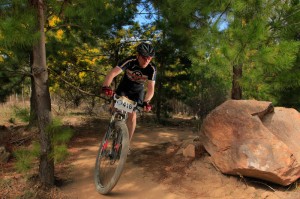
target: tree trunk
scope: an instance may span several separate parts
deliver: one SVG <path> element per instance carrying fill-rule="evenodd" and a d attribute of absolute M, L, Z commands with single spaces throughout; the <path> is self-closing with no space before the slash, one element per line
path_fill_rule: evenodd
<path fill-rule="evenodd" d="M 165 81 L 164 82 L 165 76 L 165 68 L 166 66 L 163 59 L 159 59 L 161 60 L 158 60 L 160 64 L 160 72 L 157 76 L 157 85 L 158 83 L 156 98 L 156 117 L 159 122 L 161 121 L 161 117 L 163 102 L 164 97 L 165 99 L 165 94 L 163 86 Z"/>
<path fill-rule="evenodd" d="M 45 35 L 44 28 L 44 0 L 31 0 L 32 4 L 36 8 L 38 16 L 38 31 L 40 32 L 40 36 L 39 40 L 33 48 L 33 63 L 32 68 L 34 83 L 35 95 L 37 111 L 38 122 L 40 137 L 41 152 L 40 157 L 39 173 L 40 179 L 42 184 L 46 186 L 50 186 L 54 185 L 54 162 L 52 154 L 53 150 L 51 141 L 51 137 L 50 133 L 46 132 L 46 127 L 50 124 L 52 120 L 51 115 L 51 103 L 49 90 L 48 79 L 48 73 L 46 63 Z"/>
<path fill-rule="evenodd" d="M 119 59 L 119 46 L 115 48 L 114 55 L 113 54 L 114 58 L 113 63 L 114 61 L 112 68 L 114 68 L 118 64 L 120 60 Z M 116 89 L 118 85 L 116 84 L 118 84 L 117 79 L 118 78 L 114 78 L 113 81 L 114 88 L 112 89 Z"/>
<path fill-rule="evenodd" d="M 161 117 L 161 103 L 162 99 L 161 101 L 162 87 L 162 83 L 160 79 L 158 79 L 158 85 L 157 92 L 158 94 L 156 100 L 156 116 L 158 121 L 160 121 Z"/>
<path fill-rule="evenodd" d="M 35 88 L 34 79 L 32 75 L 31 78 L 31 91 L 33 92 L 30 92 L 30 115 L 29 126 L 31 127 L 35 126 L 34 127 L 38 126 L 37 108 L 36 92 Z M 34 65 L 33 64 L 33 53 L 30 53 L 30 66 Z M 31 72 L 33 72 L 32 70 Z"/>
<path fill-rule="evenodd" d="M 242 98 L 242 88 L 240 84 L 240 81 L 242 77 L 242 65 L 234 65 L 233 68 L 233 72 L 232 89 L 231 98 L 237 100 L 243 99 Z"/>

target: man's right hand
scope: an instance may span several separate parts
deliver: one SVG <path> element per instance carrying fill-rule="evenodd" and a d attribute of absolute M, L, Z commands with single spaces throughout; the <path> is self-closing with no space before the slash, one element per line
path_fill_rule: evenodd
<path fill-rule="evenodd" d="M 112 97 L 114 93 L 112 89 L 111 88 L 107 86 L 103 86 L 102 88 L 102 92 L 107 96 Z"/>
<path fill-rule="evenodd" d="M 144 111 L 149 112 L 151 111 L 152 107 L 149 102 L 143 102 Z"/>

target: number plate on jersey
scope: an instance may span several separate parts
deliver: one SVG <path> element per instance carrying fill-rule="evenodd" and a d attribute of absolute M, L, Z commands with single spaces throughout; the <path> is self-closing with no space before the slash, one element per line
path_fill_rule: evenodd
<path fill-rule="evenodd" d="M 118 98 L 114 97 L 116 101 L 114 107 L 120 110 L 126 111 L 127 112 L 132 113 L 137 104 L 133 101 L 123 96 Z"/>

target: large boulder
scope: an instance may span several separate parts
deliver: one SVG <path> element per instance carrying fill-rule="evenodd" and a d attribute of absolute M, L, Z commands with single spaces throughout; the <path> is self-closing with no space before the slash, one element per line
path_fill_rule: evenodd
<path fill-rule="evenodd" d="M 211 112 L 205 119 L 201 129 L 201 133 L 204 139 L 204 147 L 211 156 L 213 163 L 222 173 L 226 174 L 247 176 L 265 180 L 286 186 L 297 180 L 300 176 L 300 113 L 293 109 L 278 107 L 274 108 L 271 102 L 251 100 L 228 100 Z"/>

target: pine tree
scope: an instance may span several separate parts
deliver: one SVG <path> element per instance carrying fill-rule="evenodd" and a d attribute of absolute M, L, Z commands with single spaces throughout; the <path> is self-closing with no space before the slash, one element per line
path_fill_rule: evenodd
<path fill-rule="evenodd" d="M 152 1 L 155 7 L 161 15 L 161 19 L 160 23 L 164 25 L 165 34 L 169 44 L 166 49 L 169 49 L 169 52 L 162 49 L 163 55 L 167 57 L 170 55 L 170 60 L 163 69 L 168 74 L 164 79 L 164 83 L 163 87 L 169 95 L 168 98 L 175 98 L 180 100 L 192 107 L 194 114 L 202 117 L 223 100 L 226 93 L 224 95 L 224 86 L 220 84 L 220 79 L 225 75 L 216 76 L 212 75 L 212 70 L 207 71 L 207 56 L 210 52 L 210 48 L 213 49 L 217 43 L 212 40 L 210 29 L 211 24 L 210 20 L 214 13 L 220 13 L 225 7 L 226 3 L 223 4 L 209 1 L 187 1 L 169 0 L 167 1 Z M 217 96 L 215 98 L 212 93 Z M 211 91 L 218 90 L 215 92 Z"/>
<path fill-rule="evenodd" d="M 129 21 L 123 20 L 127 17 L 132 15 L 132 6 L 128 5 L 133 1 L 116 1 L 112 2 L 92 1 L 72 1 L 72 4 L 66 1 L 59 1 L 53 0 L 45 2 L 38 0 L 20 0 L 12 1 L 6 0 L 0 7 L 0 13 L 4 18 L 0 24 L 0 33 L 1 55 L 4 60 L 3 65 L 1 62 L 1 71 L 3 67 L 13 56 L 20 58 L 20 54 L 15 49 L 25 49 L 28 54 L 27 61 L 32 64 L 32 69 L 26 72 L 31 75 L 33 92 L 37 110 L 36 111 L 40 133 L 41 154 L 40 159 L 40 168 L 39 172 L 41 182 L 45 185 L 54 185 L 54 165 L 52 155 L 51 134 L 46 132 L 46 127 L 50 125 L 51 121 L 51 105 L 49 89 L 48 73 L 46 61 L 45 36 L 45 28 L 48 28 L 45 24 L 46 16 L 52 16 L 52 14 L 58 12 L 57 16 L 63 17 L 64 24 L 58 24 L 62 27 L 75 27 L 79 29 L 81 33 L 81 38 L 85 38 L 91 42 L 92 34 L 99 33 L 104 35 L 109 32 L 108 29 L 113 29 Z M 127 5 L 126 9 L 120 9 Z M 46 9 L 49 13 L 44 13 Z M 20 70 L 19 65 L 16 69 Z"/>
<path fill-rule="evenodd" d="M 38 36 L 34 31 L 32 24 L 36 23 L 32 14 L 32 9 L 25 5 L 27 4 L 22 5 L 9 0 L 1 1 L 0 8 L 0 15 L 1 19 L 0 24 L 0 74 L 1 78 L 0 101 L 4 102 L 8 96 L 14 92 L 18 92 L 21 88 L 20 85 L 30 74 L 29 58 L 29 54 L 32 48 L 32 44 Z"/>
<path fill-rule="evenodd" d="M 271 89 L 272 94 L 276 100 L 276 104 L 283 106 L 296 108 L 300 111 L 300 79 L 299 81 L 300 71 L 300 26 L 298 25 L 300 20 L 300 15 L 299 11 L 300 7 L 300 1 L 289 1 L 284 4 L 282 4 L 276 8 L 276 14 L 273 15 L 270 25 L 272 27 L 274 38 L 275 38 L 285 44 L 283 49 L 280 51 L 287 52 L 294 52 L 290 53 L 284 54 L 285 59 L 281 60 L 279 56 L 278 58 L 281 65 L 286 65 L 287 70 L 280 70 L 269 80 L 275 84 Z M 285 62 L 286 59 L 290 60 L 289 62 Z"/>
<path fill-rule="evenodd" d="M 47 126 L 49 126 L 52 121 L 51 108 L 51 102 L 49 88 L 48 71 L 46 61 L 46 45 L 44 28 L 45 26 L 45 14 L 44 9 L 46 5 L 44 1 L 38 0 L 31 0 L 31 5 L 36 12 L 37 23 L 36 30 L 39 34 L 38 40 L 33 46 L 33 55 L 32 72 L 34 84 L 35 93 L 35 97 L 37 105 L 37 113 L 38 123 L 40 138 L 40 144 L 41 146 L 39 172 L 40 180 L 43 185 L 50 186 L 54 185 L 54 160 L 52 156 L 53 150 L 52 139 L 52 135 L 46 131 Z"/>
<path fill-rule="evenodd" d="M 293 85 L 298 85 L 297 71 L 297 52 L 299 55 L 299 47 L 297 39 L 297 26 L 291 24 L 297 24 L 298 14 L 297 9 L 299 5 L 298 1 L 248 1 L 244 0 L 232 1 L 215 1 L 211 2 L 201 1 L 185 1 L 169 0 L 167 1 L 152 1 L 167 23 L 166 27 L 171 33 L 168 37 L 172 38 L 177 48 L 188 53 L 193 66 L 191 72 L 197 85 L 195 86 L 194 81 L 188 89 L 192 91 L 194 86 L 194 94 L 199 93 L 204 94 L 208 97 L 215 90 L 223 88 L 216 93 L 222 94 L 223 101 L 226 94 L 226 90 L 231 82 L 231 98 L 236 99 L 247 99 L 254 98 L 260 100 L 270 100 L 276 104 L 280 101 L 278 93 L 282 93 L 285 97 L 283 90 L 288 91 L 292 95 L 298 87 Z M 295 83 L 291 84 L 291 79 L 286 78 L 288 73 Z M 289 40 L 286 39 L 287 35 L 294 35 Z M 290 86 L 294 88 L 289 89 L 282 89 Z M 210 101 L 216 99 L 209 97 Z M 204 86 L 208 88 L 199 89 Z M 190 100 L 193 96 L 189 95 Z M 292 70 L 297 73 L 291 73 Z M 292 31 L 290 27 L 294 27 Z"/>

